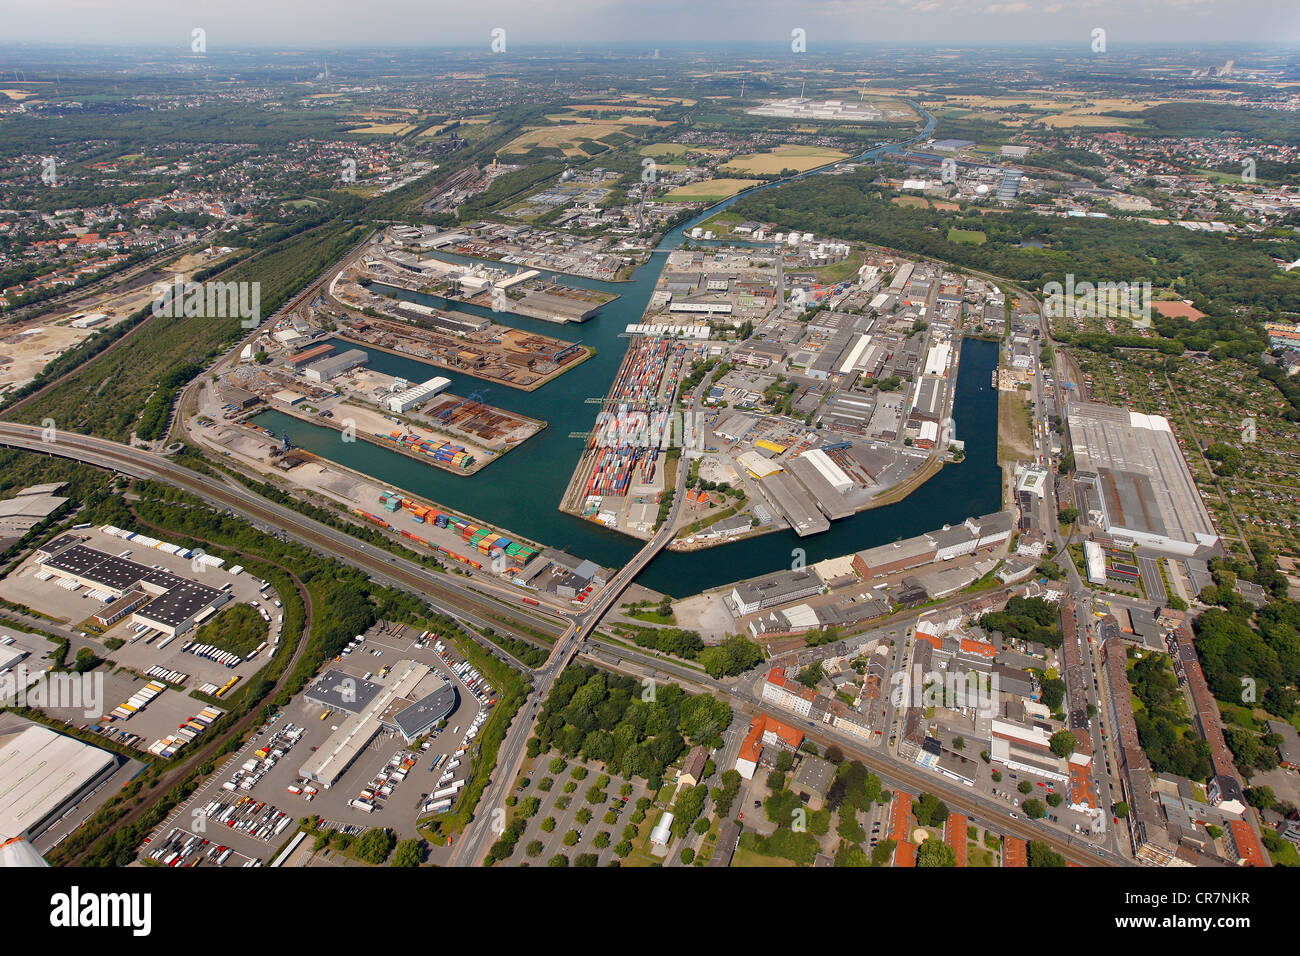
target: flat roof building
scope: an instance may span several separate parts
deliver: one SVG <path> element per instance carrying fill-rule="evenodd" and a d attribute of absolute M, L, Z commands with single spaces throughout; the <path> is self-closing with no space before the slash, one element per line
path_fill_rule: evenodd
<path fill-rule="evenodd" d="M 1132 539 L 1135 543 L 1187 555 L 1218 544 L 1219 538 L 1167 419 L 1092 402 L 1071 401 L 1066 404 L 1066 417 L 1079 480 L 1096 486 L 1100 508 L 1100 525 L 1108 534 Z"/>
<path fill-rule="evenodd" d="M 370 744 L 385 726 L 384 718 L 396 702 L 409 698 L 419 684 L 431 671 L 425 664 L 410 660 L 397 663 L 393 671 L 401 671 L 361 709 L 346 720 L 301 768 L 300 775 L 327 789 L 333 786 Z"/>
<path fill-rule="evenodd" d="M 409 706 L 397 712 L 392 719 L 392 723 L 405 739 L 409 743 L 423 736 L 455 709 L 457 698 L 455 687 L 449 682 Z"/>
<path fill-rule="evenodd" d="M 107 592 L 115 598 L 121 598 L 134 591 L 140 591 L 153 599 L 133 612 L 133 620 L 173 635 L 187 631 L 205 611 L 224 605 L 230 598 L 228 593 L 158 568 L 151 567 L 86 546 L 73 536 L 65 535 L 41 549 L 37 556 L 45 556 L 40 567 L 89 588 Z"/>
<path fill-rule="evenodd" d="M 366 709 L 383 688 L 380 684 L 352 676 L 338 669 L 330 669 L 309 686 L 303 697 L 308 701 L 318 705 L 352 714 L 360 713 Z"/>
<path fill-rule="evenodd" d="M 368 362 L 368 355 L 364 351 L 357 349 L 350 350 L 322 359 L 311 364 L 304 369 L 304 376 L 312 381 L 320 383 L 327 382 L 345 372 L 364 365 Z"/>
<path fill-rule="evenodd" d="M 0 839 L 33 837 L 38 835 L 87 793 L 113 773 L 119 764 L 112 754 L 34 723 L 19 732 L 0 737 Z"/>
<path fill-rule="evenodd" d="M 778 572 L 752 581 L 734 585 L 730 597 L 738 612 L 743 615 L 819 593 L 823 586 L 819 577 L 810 570 Z"/>

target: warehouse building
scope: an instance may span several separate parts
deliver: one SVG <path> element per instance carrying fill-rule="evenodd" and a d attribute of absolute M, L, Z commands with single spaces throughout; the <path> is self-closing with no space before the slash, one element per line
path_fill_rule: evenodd
<path fill-rule="evenodd" d="M 308 380 L 319 383 L 325 383 L 342 374 L 355 368 L 363 366 L 368 363 L 368 354 L 358 349 L 352 349 L 315 362 L 305 368 L 304 375 Z"/>
<path fill-rule="evenodd" d="M 393 671 L 395 676 L 363 705 L 353 703 L 354 711 L 300 769 L 300 776 L 328 789 L 335 784 L 384 729 L 396 729 L 393 720 L 418 702 L 412 698 L 421 683 L 432 674 L 427 665 L 411 660 L 398 662 Z M 334 684 L 339 699 L 344 702 L 350 695 L 348 680 L 355 682 L 357 697 L 364 681 L 340 674 L 341 683 Z M 322 693 L 321 689 L 313 687 L 313 693 Z M 327 689 L 323 693 L 335 693 Z"/>
<path fill-rule="evenodd" d="M 445 684 L 409 706 L 396 713 L 393 718 L 393 724 L 409 744 L 428 733 L 454 710 L 457 702 L 457 693 L 452 683 Z"/>
<path fill-rule="evenodd" d="M 934 561 L 936 556 L 936 541 L 924 535 L 902 541 L 894 542 L 858 552 L 853 559 L 854 569 L 864 580 L 914 568 Z"/>
<path fill-rule="evenodd" d="M 383 689 L 381 684 L 355 677 L 340 670 L 331 668 L 310 685 L 304 693 L 304 699 L 313 704 L 355 715 L 365 710 Z"/>
<path fill-rule="evenodd" d="M 736 585 L 732 589 L 730 598 L 738 614 L 745 615 L 760 610 L 820 593 L 823 585 L 819 577 L 809 570 L 779 572 Z"/>
<path fill-rule="evenodd" d="M 153 599 L 133 610 L 133 621 L 161 630 L 170 636 L 182 633 L 231 599 L 228 593 L 179 576 L 168 571 L 150 567 L 85 546 L 76 535 L 63 535 L 38 550 L 37 557 L 42 569 L 91 589 L 106 592 L 115 599 L 120 599 L 138 590 Z M 109 605 L 120 620 L 121 602 L 115 601 Z"/>
<path fill-rule="evenodd" d="M 49 485 L 34 486 L 23 489 L 14 497 L 0 501 L 0 536 L 9 535 L 22 535 L 60 510 L 70 499 L 48 492 L 48 488 L 61 489 L 64 483 L 60 482 Z"/>
<path fill-rule="evenodd" d="M 75 804 L 111 776 L 119 764 L 113 754 L 32 723 L 17 732 L 0 737 L 0 833 L 5 838 L 31 838 L 39 835 Z"/>
<path fill-rule="evenodd" d="M 1219 539 L 1167 419 L 1091 402 L 1067 402 L 1066 416 L 1079 482 L 1092 487 L 1099 514 L 1090 514 L 1088 519 L 1111 535 L 1174 554 L 1187 555 L 1218 547 Z"/>

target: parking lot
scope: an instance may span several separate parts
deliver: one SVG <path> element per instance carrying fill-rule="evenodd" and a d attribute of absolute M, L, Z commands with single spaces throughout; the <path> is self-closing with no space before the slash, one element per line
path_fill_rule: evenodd
<path fill-rule="evenodd" d="M 436 652 L 434 638 L 421 643 L 419 630 L 378 625 L 372 628 L 350 654 L 326 665 L 361 680 L 384 681 L 381 671 L 407 659 L 428 664 L 456 686 L 459 700 L 440 731 L 435 729 L 423 742 L 408 746 L 401 734 L 381 731 L 330 788 L 313 784 L 302 777 L 302 769 L 350 714 L 316 704 L 299 695 L 235 754 L 153 834 L 156 840 L 177 829 L 213 839 L 214 827 L 225 831 L 217 842 L 246 857 L 267 862 L 294 833 L 302 817 L 320 817 L 322 828 L 359 833 L 374 827 L 391 828 L 400 839 L 417 836 L 416 823 L 442 777 L 484 706 L 453 671 L 464 660 L 445 647 L 450 664 Z M 453 774 L 461 780 L 467 778 L 471 763 L 467 748 Z M 370 792 L 371 811 L 360 810 L 352 803 L 364 792 Z M 205 817 L 207 834 L 195 833 L 195 814 Z M 277 749 L 284 752 L 267 764 Z"/>

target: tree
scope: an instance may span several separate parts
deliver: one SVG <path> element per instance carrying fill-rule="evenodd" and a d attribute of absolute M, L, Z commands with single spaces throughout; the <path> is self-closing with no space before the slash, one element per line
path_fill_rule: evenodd
<path fill-rule="evenodd" d="M 917 867 L 956 867 L 956 856 L 954 850 L 938 839 L 931 838 L 924 841 L 920 846 L 917 852 L 916 863 Z"/>
<path fill-rule="evenodd" d="M 1067 730 L 1061 730 L 1050 737 L 1049 745 L 1053 753 L 1060 758 L 1068 758 L 1074 751 L 1077 745 L 1077 740 L 1074 734 Z"/>
<path fill-rule="evenodd" d="M 684 847 L 680 854 L 680 859 L 683 864 L 689 865 L 694 861 L 695 855 L 695 851 L 690 847 Z"/>
<path fill-rule="evenodd" d="M 1044 867 L 1063 868 L 1067 865 L 1063 855 L 1053 851 L 1049 845 L 1041 841 L 1029 840 L 1027 847 L 1027 866 L 1032 867 Z"/>
<path fill-rule="evenodd" d="M 1028 794 L 1032 792 L 1033 786 L 1028 780 L 1022 780 L 1018 785 L 1018 790 L 1023 794 Z"/>
<path fill-rule="evenodd" d="M 383 864 L 393 850 L 396 844 L 396 839 L 390 830 L 378 828 L 372 828 L 360 836 L 353 846 L 354 855 L 363 861 L 375 865 Z"/>
<path fill-rule="evenodd" d="M 883 866 L 889 862 L 897 844 L 895 840 L 891 839 L 879 842 L 871 851 L 871 862 L 873 866 Z"/>
<path fill-rule="evenodd" d="M 1126 819 L 1130 813 L 1130 808 L 1127 802 L 1119 801 L 1112 806 L 1113 815 L 1120 819 Z"/>
<path fill-rule="evenodd" d="M 527 856 L 534 858 L 540 856 L 543 851 L 544 847 L 543 843 L 539 840 L 532 840 L 527 846 L 525 850 Z"/>
<path fill-rule="evenodd" d="M 1042 801 L 1036 798 L 1031 798 L 1022 802 L 1022 808 L 1026 814 L 1031 819 L 1042 819 L 1046 814 L 1046 807 Z"/>
<path fill-rule="evenodd" d="M 811 689 L 816 687 L 825 674 L 823 666 L 821 661 L 814 661 L 813 663 L 800 670 L 796 678 L 798 682 Z"/>
<path fill-rule="evenodd" d="M 562 839 L 563 845 L 570 847 L 575 846 L 579 839 L 579 835 L 576 830 L 570 829 L 566 833 Z"/>
<path fill-rule="evenodd" d="M 399 842 L 395 848 L 391 865 L 395 867 L 418 867 L 422 863 L 424 855 L 424 841 L 417 839 L 408 839 Z"/>
<path fill-rule="evenodd" d="M 1249 804 L 1259 809 L 1268 809 L 1278 802 L 1274 792 L 1268 785 L 1248 787 L 1245 794 Z"/>

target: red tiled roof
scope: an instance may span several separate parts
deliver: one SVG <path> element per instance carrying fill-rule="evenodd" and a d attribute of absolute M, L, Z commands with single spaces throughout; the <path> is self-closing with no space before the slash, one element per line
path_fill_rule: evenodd
<path fill-rule="evenodd" d="M 945 824 L 944 840 L 947 845 L 953 849 L 956 859 L 956 867 L 965 867 L 967 863 L 967 836 L 968 820 L 963 814 L 950 813 Z"/>
<path fill-rule="evenodd" d="M 1027 867 L 1027 844 L 1026 840 L 1004 835 L 1003 840 L 1003 867 L 1022 868 Z"/>
<path fill-rule="evenodd" d="M 771 733 L 780 738 L 793 749 L 797 749 L 803 740 L 802 732 L 770 717 L 764 715 L 755 719 L 739 751 L 738 759 L 745 760 L 757 764 L 762 751 L 763 739 L 766 733 Z"/>
<path fill-rule="evenodd" d="M 1243 820 L 1231 820 L 1229 825 L 1240 859 L 1241 865 L 1262 867 L 1268 865 L 1266 856 L 1253 827 L 1247 822 Z"/>
<path fill-rule="evenodd" d="M 889 838 L 901 843 L 910 835 L 910 822 L 912 802 L 911 795 L 896 790 L 890 808 Z"/>

